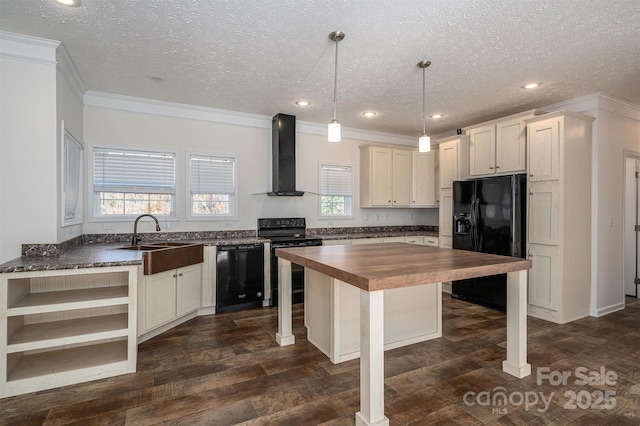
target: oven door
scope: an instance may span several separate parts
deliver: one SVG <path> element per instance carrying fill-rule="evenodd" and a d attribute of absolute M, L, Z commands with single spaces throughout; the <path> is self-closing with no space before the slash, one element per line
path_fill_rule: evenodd
<path fill-rule="evenodd" d="M 271 248 L 271 306 L 278 306 L 278 259 L 275 255 L 275 249 L 288 247 L 311 246 L 318 246 L 322 245 L 321 240 L 313 240 L 311 241 L 304 241 L 288 243 L 273 242 Z M 297 264 L 293 263 L 291 264 L 292 276 L 292 304 L 303 303 L 304 301 L 304 268 Z"/>

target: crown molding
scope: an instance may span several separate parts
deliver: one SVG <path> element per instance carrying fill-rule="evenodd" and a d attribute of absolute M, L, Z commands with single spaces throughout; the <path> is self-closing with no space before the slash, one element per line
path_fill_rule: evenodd
<path fill-rule="evenodd" d="M 122 111 L 204 121 L 266 129 L 271 129 L 272 117 L 192 105 L 168 102 L 93 91 L 88 91 L 83 95 L 84 106 L 96 107 Z M 417 143 L 417 139 L 404 136 L 342 127 L 342 138 L 364 140 L 374 142 L 397 144 L 404 145 Z M 296 126 L 297 132 L 301 133 L 327 136 L 326 124 L 302 121 L 297 121 Z"/>
<path fill-rule="evenodd" d="M 82 105 L 83 100 L 83 96 L 86 91 L 86 87 L 83 80 L 76 67 L 64 44 L 61 42 L 57 49 L 57 68 L 69 86 L 74 95 Z"/>
<path fill-rule="evenodd" d="M 61 43 L 57 41 L 18 34 L 4 31 L 0 31 L 0 56 L 7 58 L 34 62 L 46 64 L 56 64 L 56 50 Z"/>
<path fill-rule="evenodd" d="M 597 92 L 592 94 L 569 100 L 543 107 L 539 109 L 549 112 L 553 112 L 561 110 L 567 110 L 575 112 L 584 113 L 591 110 L 607 111 L 611 113 L 635 120 L 640 120 L 640 106 L 605 93 L 601 92 Z"/>
<path fill-rule="evenodd" d="M 131 112 L 178 118 L 189 119 L 262 128 L 271 128 L 271 117 L 253 114 L 237 112 L 185 104 L 175 103 L 135 97 L 99 92 L 88 90 L 84 95 L 84 105 L 89 106 Z"/>

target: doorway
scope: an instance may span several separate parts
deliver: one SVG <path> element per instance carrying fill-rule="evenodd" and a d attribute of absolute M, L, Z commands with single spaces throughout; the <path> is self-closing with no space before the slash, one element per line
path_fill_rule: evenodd
<path fill-rule="evenodd" d="M 640 297 L 639 291 L 640 285 L 640 170 L 640 153 L 631 153 L 627 152 L 625 156 L 625 163 L 624 172 L 625 176 L 624 187 L 624 215 L 623 234 L 624 254 L 623 277 L 625 295 L 633 297 Z"/>

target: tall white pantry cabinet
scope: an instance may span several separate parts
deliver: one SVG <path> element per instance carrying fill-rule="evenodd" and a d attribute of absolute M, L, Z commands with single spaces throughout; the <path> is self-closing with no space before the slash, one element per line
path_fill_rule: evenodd
<path fill-rule="evenodd" d="M 591 217 L 591 129 L 594 118 L 566 111 L 560 111 L 527 119 L 528 210 L 527 219 L 527 236 L 528 256 L 532 261 L 532 268 L 529 272 L 528 314 L 534 317 L 563 324 L 589 315 L 590 293 Z"/>

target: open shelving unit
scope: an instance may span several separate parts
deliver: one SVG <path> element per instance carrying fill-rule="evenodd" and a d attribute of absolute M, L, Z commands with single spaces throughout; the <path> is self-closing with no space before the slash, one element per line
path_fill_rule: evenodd
<path fill-rule="evenodd" d="M 115 267 L 12 273 L 0 274 L 0 398 L 68 385 L 126 373 L 135 372 L 137 351 L 136 323 L 137 283 L 137 266 L 115 266 Z"/>

